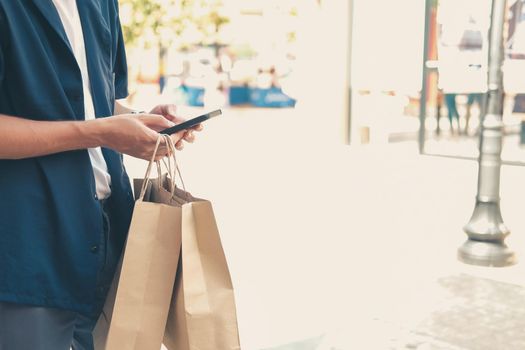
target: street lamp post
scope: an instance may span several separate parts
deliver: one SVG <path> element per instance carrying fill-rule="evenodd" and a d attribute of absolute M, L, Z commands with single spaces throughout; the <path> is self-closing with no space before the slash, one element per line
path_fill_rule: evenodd
<path fill-rule="evenodd" d="M 503 49 L 503 34 L 506 4 L 506 0 L 492 0 L 492 6 L 489 45 L 488 70 L 488 84 L 486 112 L 482 122 L 479 150 L 478 187 L 474 211 L 469 222 L 464 228 L 469 239 L 458 249 L 458 258 L 465 263 L 484 266 L 506 266 L 515 263 L 515 255 L 504 242 L 506 236 L 510 233 L 503 221 L 500 209 L 500 181 L 503 128 L 502 116 L 503 112 L 503 80 L 502 67 L 504 50 Z"/>
<path fill-rule="evenodd" d="M 347 90 L 348 94 L 347 97 L 348 101 L 347 110 L 347 144 L 351 145 L 352 141 L 352 134 L 353 130 L 352 125 L 352 86 L 352 58 L 353 36 L 354 0 L 350 0 L 348 7 L 348 49 L 348 61 L 347 70 L 348 68 L 347 77 Z"/>
<path fill-rule="evenodd" d="M 427 62 L 429 58 L 430 49 L 429 40 L 431 25 L 432 0 L 425 0 L 425 22 L 423 46 L 422 78 L 421 95 L 420 93 L 419 118 L 418 145 L 420 155 L 424 152 L 426 123 L 428 86 L 428 71 Z"/>

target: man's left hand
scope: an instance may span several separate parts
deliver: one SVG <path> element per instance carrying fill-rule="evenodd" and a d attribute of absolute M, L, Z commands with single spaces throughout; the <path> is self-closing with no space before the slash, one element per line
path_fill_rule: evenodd
<path fill-rule="evenodd" d="M 186 119 L 179 116 L 177 116 L 176 105 L 170 104 L 162 104 L 164 105 L 159 105 L 152 109 L 150 113 L 164 116 L 167 119 L 177 124 L 183 123 Z M 179 150 L 183 150 L 184 146 L 183 140 L 190 143 L 193 143 L 195 139 L 194 131 L 201 131 L 203 128 L 202 124 L 199 124 L 194 127 L 190 129 L 172 135 L 176 143 L 175 147 Z"/>

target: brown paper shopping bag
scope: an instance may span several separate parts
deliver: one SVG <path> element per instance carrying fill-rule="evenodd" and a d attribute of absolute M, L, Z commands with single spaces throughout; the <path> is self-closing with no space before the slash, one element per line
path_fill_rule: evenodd
<path fill-rule="evenodd" d="M 103 313 L 94 329 L 95 350 L 160 350 L 171 300 L 181 245 L 181 220 L 182 210 L 173 193 L 168 192 L 167 187 L 175 188 L 175 186 L 165 186 L 165 182 L 159 171 L 159 180 L 149 180 L 151 169 L 162 137 L 160 138 L 142 184 L 139 197 L 136 202 L 120 269 L 117 273 L 107 298 Z"/>
<path fill-rule="evenodd" d="M 179 198 L 189 200 L 182 208 L 182 249 L 173 296 L 164 339 L 164 345 L 170 350 L 236 350 L 240 348 L 234 293 L 230 275 L 222 246 L 211 203 L 209 201 L 193 198 L 189 194 L 181 196 Z"/>

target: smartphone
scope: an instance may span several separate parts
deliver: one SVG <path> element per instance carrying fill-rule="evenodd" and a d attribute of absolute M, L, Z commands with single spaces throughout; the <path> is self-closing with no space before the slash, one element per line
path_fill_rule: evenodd
<path fill-rule="evenodd" d="M 222 111 L 218 109 L 191 119 L 184 122 L 163 130 L 159 132 L 160 134 L 171 135 L 178 132 L 188 129 L 197 125 L 211 118 L 221 115 Z"/>

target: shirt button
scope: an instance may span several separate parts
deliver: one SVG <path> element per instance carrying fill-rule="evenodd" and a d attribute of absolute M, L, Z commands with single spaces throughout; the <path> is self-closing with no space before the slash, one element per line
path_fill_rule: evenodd
<path fill-rule="evenodd" d="M 97 253 L 98 251 L 98 247 L 99 246 L 95 245 L 91 247 L 90 251 L 93 253 Z"/>
<path fill-rule="evenodd" d="M 94 197 L 97 201 L 98 199 L 98 195 L 96 194 L 94 194 Z"/>

